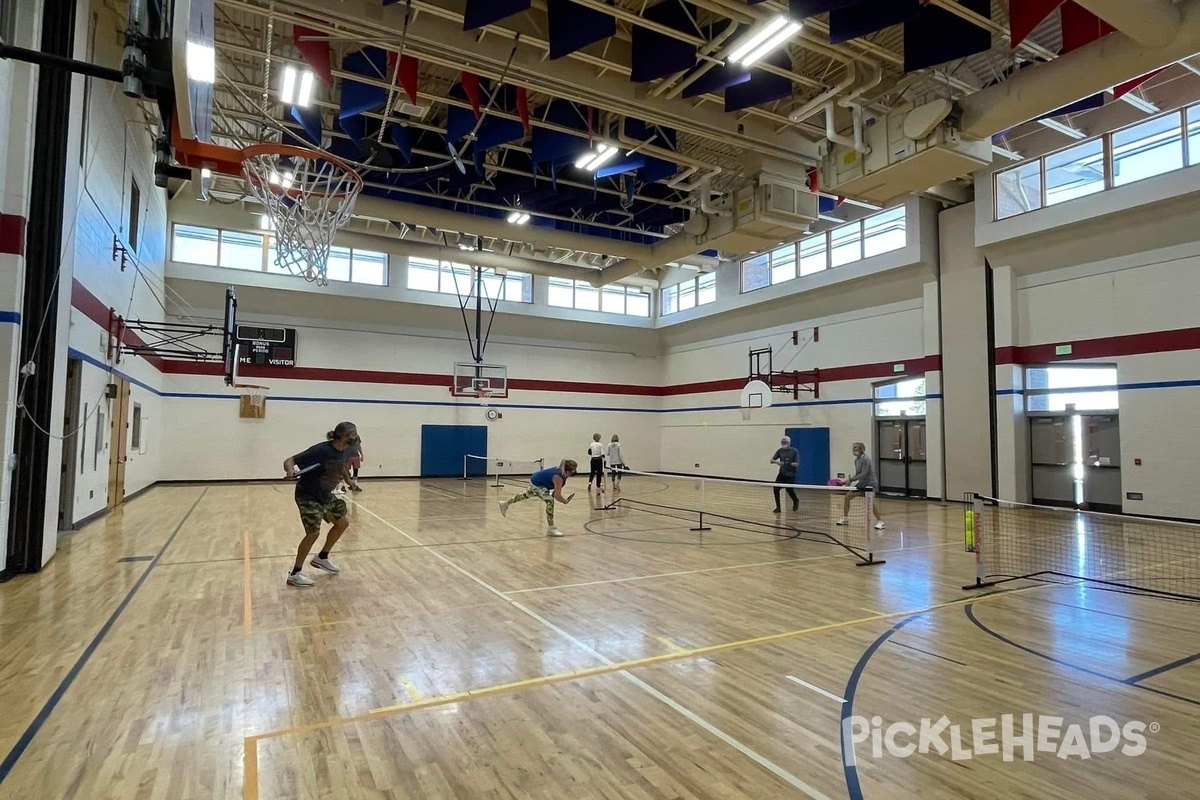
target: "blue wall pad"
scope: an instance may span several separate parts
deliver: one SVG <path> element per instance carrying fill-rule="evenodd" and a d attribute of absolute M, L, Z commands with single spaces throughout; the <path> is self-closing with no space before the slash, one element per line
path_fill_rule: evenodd
<path fill-rule="evenodd" d="M 616 18 L 606 13 L 578 5 L 570 0 L 547 0 L 548 29 L 551 59 L 561 58 L 584 48 L 592 44 L 616 35 Z"/>
<path fill-rule="evenodd" d="M 484 425 L 441 425 L 423 424 L 421 428 L 421 477 L 463 477 L 464 455 L 487 455 L 488 428 Z M 481 462 L 478 472 L 468 472 L 475 475 L 485 475 L 486 462 Z"/>
<path fill-rule="evenodd" d="M 830 428 L 787 428 L 784 434 L 791 439 L 792 445 L 800 452 L 800 462 L 795 483 L 811 486 L 821 486 L 826 485 L 831 476 L 830 451 Z"/>

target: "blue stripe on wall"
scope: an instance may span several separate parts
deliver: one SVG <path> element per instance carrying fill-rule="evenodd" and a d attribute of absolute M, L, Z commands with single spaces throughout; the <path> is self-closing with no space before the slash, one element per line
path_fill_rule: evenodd
<path fill-rule="evenodd" d="M 0 323 L 20 324 L 21 320 L 21 313 L 16 311 L 0 311 Z"/>
<path fill-rule="evenodd" d="M 1119 391 L 1127 391 L 1150 390 L 1178 388 L 1193 388 L 1200 387 L 1200 380 L 1194 379 L 1187 380 L 1146 382 L 1118 384 L 1115 388 Z M 1024 394 L 1022 390 L 1016 389 L 1002 389 L 996 391 L 996 396 L 1011 396 Z M 1075 390 L 1063 389 L 1064 392 L 1074 392 Z M 1103 387 L 1095 391 L 1104 391 Z"/>

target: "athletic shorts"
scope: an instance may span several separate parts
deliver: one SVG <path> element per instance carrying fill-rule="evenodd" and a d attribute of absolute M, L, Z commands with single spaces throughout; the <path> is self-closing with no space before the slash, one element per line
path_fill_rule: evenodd
<path fill-rule="evenodd" d="M 344 518 L 348 512 L 346 503 L 343 499 L 335 497 L 326 505 L 310 499 L 297 499 L 297 505 L 302 523 L 306 534 L 313 535 L 319 533 L 322 522 L 335 523 Z"/>
<path fill-rule="evenodd" d="M 872 491 L 878 494 L 878 488 L 874 486 L 860 486 L 849 490 L 852 492 L 858 494 L 865 495 L 868 491 Z"/>
<path fill-rule="evenodd" d="M 361 457 L 356 457 L 349 458 L 348 466 L 353 469 L 357 469 L 361 468 L 362 462 Z"/>

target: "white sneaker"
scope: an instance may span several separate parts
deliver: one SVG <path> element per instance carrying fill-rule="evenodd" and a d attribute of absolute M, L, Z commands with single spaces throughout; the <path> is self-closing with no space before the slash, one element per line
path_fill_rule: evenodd
<path fill-rule="evenodd" d="M 549 527 L 546 536 L 551 537 L 561 537 L 564 535 L 560 530 L 555 527 Z"/>
<path fill-rule="evenodd" d="M 311 558 L 310 565 L 330 573 L 335 574 L 339 573 L 340 569 L 331 561 L 327 558 L 322 558 L 318 557 Z"/>
<path fill-rule="evenodd" d="M 337 497 L 344 497 L 346 494 L 345 490 L 340 489 L 336 489 L 331 492 L 332 496 Z"/>
<path fill-rule="evenodd" d="M 874 526 L 875 530 L 885 530 L 885 525 L 883 521 L 877 521 Z"/>
<path fill-rule="evenodd" d="M 311 587 L 314 585 L 314 581 L 302 572 L 289 574 L 285 583 L 294 587 L 303 588 Z"/>
<path fill-rule="evenodd" d="M 847 517 L 843 517 L 836 521 L 836 525 L 840 526 L 844 526 L 848 525 L 849 521 Z"/>
<path fill-rule="evenodd" d="M 506 517 L 510 505 L 510 501 L 503 501 L 499 503 L 499 509 L 503 517 Z"/>

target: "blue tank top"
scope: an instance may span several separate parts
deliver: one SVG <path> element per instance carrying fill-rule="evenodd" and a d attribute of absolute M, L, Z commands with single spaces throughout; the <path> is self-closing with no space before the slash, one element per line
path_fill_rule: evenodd
<path fill-rule="evenodd" d="M 562 477 L 562 473 L 559 467 L 547 468 L 534 473 L 531 477 L 531 483 L 535 486 L 546 489 L 553 490 L 554 486 L 553 479 L 556 476 Z M 564 476 L 563 480 L 565 484 L 566 479 Z"/>

